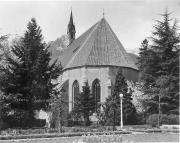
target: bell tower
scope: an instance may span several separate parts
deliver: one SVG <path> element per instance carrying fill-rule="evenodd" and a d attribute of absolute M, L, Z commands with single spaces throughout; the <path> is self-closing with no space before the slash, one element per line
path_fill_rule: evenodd
<path fill-rule="evenodd" d="M 67 33 L 69 41 L 69 44 L 71 44 L 75 38 L 75 32 L 76 34 L 75 26 L 73 22 L 73 18 L 72 11 L 71 9 L 70 20 L 68 26 Z"/>

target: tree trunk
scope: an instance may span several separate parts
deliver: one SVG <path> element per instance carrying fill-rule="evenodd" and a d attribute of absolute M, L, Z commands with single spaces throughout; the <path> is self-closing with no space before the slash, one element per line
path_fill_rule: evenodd
<path fill-rule="evenodd" d="M 57 126 L 58 130 L 58 133 L 62 133 L 62 128 L 61 121 L 59 119 L 57 124 L 58 128 Z"/>
<path fill-rule="evenodd" d="M 115 125 L 116 117 L 115 110 L 114 108 L 113 117 L 113 131 L 117 130 L 115 129 Z"/>
<path fill-rule="evenodd" d="M 57 114 L 57 119 L 56 128 L 58 129 L 58 133 L 61 133 L 62 131 L 62 129 L 61 120 L 59 108 Z"/>
<path fill-rule="evenodd" d="M 28 110 L 29 114 L 28 125 L 29 127 L 33 127 L 34 125 L 34 114 L 33 107 L 33 103 L 32 99 L 29 99 L 29 106 L 28 104 L 29 108 L 29 112 Z"/>
<path fill-rule="evenodd" d="M 85 126 L 89 126 L 90 125 L 89 114 L 88 113 L 84 113 L 84 117 L 85 123 L 84 122 Z"/>

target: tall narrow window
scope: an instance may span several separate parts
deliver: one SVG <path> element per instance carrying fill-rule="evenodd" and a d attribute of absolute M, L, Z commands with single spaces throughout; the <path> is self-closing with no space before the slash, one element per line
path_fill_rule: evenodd
<path fill-rule="evenodd" d="M 79 93 L 79 84 L 77 80 L 75 80 L 72 86 L 72 111 L 74 108 L 76 103 L 75 102 L 76 98 Z"/>
<path fill-rule="evenodd" d="M 97 112 L 98 106 L 99 101 L 100 103 L 100 93 L 101 95 L 100 91 L 101 93 L 100 85 L 100 81 L 97 79 L 95 79 L 92 84 L 92 91 L 95 101 L 95 112 Z"/>

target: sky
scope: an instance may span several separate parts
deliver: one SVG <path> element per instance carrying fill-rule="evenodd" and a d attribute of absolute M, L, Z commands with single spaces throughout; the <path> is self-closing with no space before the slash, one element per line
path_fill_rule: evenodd
<path fill-rule="evenodd" d="M 105 17 L 107 21 L 121 42 L 125 49 L 129 52 L 137 54 L 142 41 L 147 37 L 152 36 L 153 26 L 156 23 L 155 20 L 161 20 L 162 18 L 160 14 L 164 13 L 165 9 L 167 8 L 169 12 L 172 12 L 171 17 L 176 18 L 180 21 L 180 0 L 130 0 L 108 1 L 73 1 L 57 1 L 59 0 L 51 1 L 24 1 L 0 1 L 0 35 L 9 34 L 13 37 L 16 35 L 22 36 L 26 29 L 27 24 L 32 17 L 36 18 L 38 25 L 42 28 L 42 33 L 46 42 L 53 41 L 67 33 L 67 25 L 69 21 L 71 8 L 72 8 L 73 16 L 76 29 L 76 37 L 80 36 L 83 33 L 89 28 L 97 22 L 103 17 L 103 10 L 104 8 Z"/>

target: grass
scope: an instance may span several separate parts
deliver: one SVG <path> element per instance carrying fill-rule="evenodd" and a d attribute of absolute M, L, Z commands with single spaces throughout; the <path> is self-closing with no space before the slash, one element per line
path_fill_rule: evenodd
<path fill-rule="evenodd" d="M 138 134 L 124 135 L 123 134 L 122 139 L 125 140 L 137 142 L 179 142 L 179 134 L 175 133 L 177 134 L 165 133 L 149 133 L 145 134 Z"/>
<path fill-rule="evenodd" d="M 144 134 L 146 133 L 143 133 L 139 134 L 125 134 L 121 135 L 123 143 L 124 142 L 128 142 L 126 141 L 133 142 L 179 142 L 179 134 L 165 133 L 152 133 Z M 82 137 L 66 137 L 56 138 L 42 139 L 44 138 L 38 139 L 18 140 L 18 143 L 24 142 L 31 143 L 72 143 L 80 139 L 82 140 L 85 138 L 81 136 Z M 102 138 L 116 138 L 121 137 L 118 135 L 107 135 L 105 136 L 103 135 L 99 137 Z M 5 141 L 1 140 L 0 143 L 11 143 L 15 142 L 13 140 L 9 141 L 7 140 Z M 96 141 L 94 139 L 95 137 L 93 136 L 88 137 L 91 138 L 88 142 L 89 143 Z"/>
<path fill-rule="evenodd" d="M 144 125 L 140 127 L 138 126 L 126 126 L 123 131 L 118 131 L 112 132 L 114 131 L 106 130 L 104 127 L 100 130 L 99 131 L 101 132 L 92 132 L 89 130 L 85 129 L 81 127 L 71 128 L 66 128 L 71 132 L 67 132 L 60 134 L 59 134 L 55 132 L 49 132 L 45 133 L 43 129 L 39 129 L 33 130 L 35 129 L 21 130 L 15 130 L 17 134 L 11 134 L 15 131 L 13 130 L 8 130 L 7 135 L 4 135 L 0 136 L 0 143 L 12 143 L 13 141 L 33 143 L 77 143 L 79 139 L 80 140 L 84 140 L 88 143 L 95 142 L 100 142 L 102 143 L 103 141 L 109 143 L 113 142 L 116 143 L 120 143 L 129 141 L 130 142 L 179 142 L 179 132 L 172 130 L 163 130 L 155 128 L 151 128 L 148 126 L 144 126 Z M 107 135 L 105 134 L 105 129 L 106 131 Z"/>

